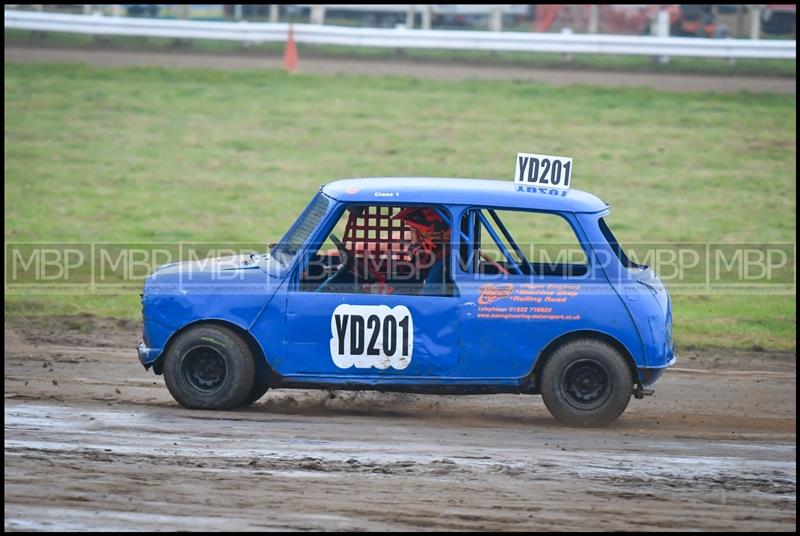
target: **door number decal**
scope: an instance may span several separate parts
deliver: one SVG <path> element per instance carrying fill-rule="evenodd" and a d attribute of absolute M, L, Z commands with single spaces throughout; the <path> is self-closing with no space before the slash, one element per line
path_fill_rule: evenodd
<path fill-rule="evenodd" d="M 341 304 L 335 309 L 331 318 L 331 331 L 330 350 L 333 363 L 340 368 L 368 368 L 372 367 L 383 370 L 391 367 L 398 370 L 406 369 L 411 361 L 413 350 L 413 322 L 411 314 L 406 306 L 400 305 L 391 308 L 385 305 L 376 306 Z"/>

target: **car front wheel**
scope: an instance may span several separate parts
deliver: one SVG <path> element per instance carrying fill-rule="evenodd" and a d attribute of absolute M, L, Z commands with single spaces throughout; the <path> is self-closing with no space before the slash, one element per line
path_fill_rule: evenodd
<path fill-rule="evenodd" d="M 164 366 L 164 374 L 165 382 L 172 396 L 184 407 L 195 409 L 207 409 L 222 410 L 234 408 L 242 404 L 254 386 L 255 367 L 251 352 L 247 344 L 234 332 L 227 328 L 214 325 L 200 325 L 191 328 L 180 334 L 170 346 L 165 357 Z"/>
<path fill-rule="evenodd" d="M 605 426 L 615 421 L 626 409 L 633 391 L 634 379 L 630 368 L 625 359 L 617 349 L 605 342 L 594 339 L 579 339 L 565 344 L 557 349 L 544 364 L 540 378 L 540 389 L 545 405 L 554 417 L 565 424 L 584 427 Z"/>

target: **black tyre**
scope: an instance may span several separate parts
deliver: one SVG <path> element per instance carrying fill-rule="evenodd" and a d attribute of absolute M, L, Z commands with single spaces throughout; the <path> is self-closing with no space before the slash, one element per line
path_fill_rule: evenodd
<path fill-rule="evenodd" d="M 254 386 L 255 366 L 250 348 L 236 333 L 224 327 L 213 325 L 199 325 L 184 332 L 171 344 L 164 361 L 164 374 L 165 382 L 172 396 L 183 406 L 188 408 L 225 410 L 240 406 Z"/>
<path fill-rule="evenodd" d="M 625 359 L 616 348 L 602 341 L 587 338 L 569 342 L 556 349 L 543 365 L 540 378 L 540 389 L 545 405 L 554 417 L 565 424 L 584 427 L 605 426 L 616 420 L 625 411 L 633 392 L 633 378 L 632 373 Z"/>

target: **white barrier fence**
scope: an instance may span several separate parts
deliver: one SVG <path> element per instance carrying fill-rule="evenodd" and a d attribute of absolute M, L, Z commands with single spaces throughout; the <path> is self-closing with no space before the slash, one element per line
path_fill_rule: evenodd
<path fill-rule="evenodd" d="M 796 59 L 796 40 L 759 40 L 568 34 L 434 30 L 363 28 L 294 24 L 295 38 L 298 43 L 390 48 L 400 49 L 405 48 L 542 52 L 573 54 L 605 54 L 729 58 Z M 5 10 L 5 28 L 103 35 L 146 36 L 176 38 L 228 40 L 246 42 L 281 42 L 286 40 L 288 25 L 284 23 L 212 22 L 61 14 L 11 10 Z"/>

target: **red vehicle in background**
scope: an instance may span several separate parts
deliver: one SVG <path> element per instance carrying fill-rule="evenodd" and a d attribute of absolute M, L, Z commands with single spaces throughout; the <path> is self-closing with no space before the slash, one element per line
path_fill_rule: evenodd
<path fill-rule="evenodd" d="M 649 34 L 659 11 L 664 10 L 669 14 L 670 36 L 697 37 L 705 37 L 712 38 L 716 36 L 715 19 L 713 5 L 707 4 L 674 4 L 665 5 L 617 6 L 613 5 L 605 6 L 609 9 L 606 15 L 610 17 L 610 23 L 620 27 L 627 25 L 629 29 L 634 29 L 636 33 Z M 632 15 L 631 8 L 639 8 Z"/>
<path fill-rule="evenodd" d="M 752 16 L 752 7 L 732 4 L 672 4 L 664 5 L 642 4 L 608 4 L 597 6 L 597 33 L 651 35 L 659 11 L 664 10 L 669 14 L 669 32 L 671 36 L 716 38 L 730 36 L 732 27 L 737 26 L 737 37 L 747 37 L 749 33 L 749 20 L 745 23 L 744 16 Z M 589 31 L 592 6 L 585 4 L 562 5 L 554 4 L 534 5 L 534 30 L 540 32 L 558 32 L 565 28 L 581 31 Z M 791 35 L 796 34 L 796 4 L 767 4 L 760 11 L 762 32 L 766 34 Z"/>
<path fill-rule="evenodd" d="M 598 32 L 612 34 L 650 34 L 652 26 L 660 9 L 669 12 L 670 35 L 699 35 L 714 36 L 712 5 L 695 5 L 609 4 L 597 6 Z M 592 6 L 587 4 L 579 5 L 536 5 L 535 10 L 535 30 L 540 32 L 559 31 L 564 28 L 588 30 Z"/>

